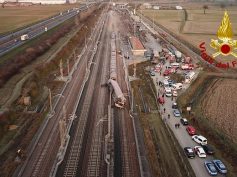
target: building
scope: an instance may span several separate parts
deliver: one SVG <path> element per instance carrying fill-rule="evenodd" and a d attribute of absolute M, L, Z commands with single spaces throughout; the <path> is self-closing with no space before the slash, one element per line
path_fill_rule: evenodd
<path fill-rule="evenodd" d="M 72 3 L 70 4 L 76 3 L 76 0 L 0 0 L 0 3 L 7 2 L 11 2 L 26 3 L 41 4 L 59 4 Z"/>
<path fill-rule="evenodd" d="M 133 55 L 136 56 L 144 56 L 144 52 L 147 51 L 144 47 L 140 40 L 136 37 L 133 36 L 129 38 L 129 40 L 132 50 Z"/>

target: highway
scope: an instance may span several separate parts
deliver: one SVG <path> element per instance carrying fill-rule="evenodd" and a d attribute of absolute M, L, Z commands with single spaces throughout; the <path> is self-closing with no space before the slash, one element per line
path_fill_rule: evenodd
<path fill-rule="evenodd" d="M 74 111 L 75 105 L 79 100 L 81 95 L 79 94 L 83 89 L 83 84 L 89 73 L 89 67 L 92 63 L 89 63 L 89 59 L 93 57 L 96 45 L 96 38 L 99 34 L 99 30 L 95 29 L 91 38 L 91 40 L 88 44 L 88 48 L 83 50 L 81 54 L 77 56 L 77 64 L 72 68 L 71 77 L 66 82 L 64 86 L 61 91 L 61 96 L 54 100 L 54 114 L 48 115 L 31 143 L 28 148 L 27 158 L 22 165 L 18 167 L 14 174 L 14 176 L 20 177 L 47 176 L 50 174 L 54 165 L 60 145 L 59 120 L 65 117 L 67 125 L 71 120 L 75 118 Z"/>
<path fill-rule="evenodd" d="M 92 3 L 87 5 L 82 5 L 81 7 L 68 10 L 38 23 L 20 30 L 13 33 L 9 34 L 5 36 L 0 36 L 0 56 L 4 55 L 5 54 L 13 49 L 18 47 L 30 40 L 36 37 L 53 28 L 64 22 L 69 19 L 79 14 L 81 10 L 82 12 L 94 3 Z M 24 34 L 28 34 L 29 37 L 30 38 L 24 41 L 21 40 L 21 35 L 23 35 Z M 45 26 L 48 29 L 46 30 L 45 31 Z"/>

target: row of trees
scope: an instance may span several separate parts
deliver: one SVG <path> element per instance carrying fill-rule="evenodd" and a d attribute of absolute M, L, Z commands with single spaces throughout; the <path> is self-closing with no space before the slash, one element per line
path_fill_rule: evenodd
<path fill-rule="evenodd" d="M 59 38 L 60 38 L 70 31 L 74 24 L 68 24 L 61 27 L 61 29 L 55 32 L 52 36 L 47 39 L 43 39 L 39 42 L 31 47 L 27 48 L 25 51 L 18 55 L 8 60 L 3 64 L 0 67 L 0 87 L 1 87 L 14 75 L 20 71 L 20 69 L 26 66 L 36 59 L 38 57 L 47 51 L 51 46 L 57 42 Z"/>
<path fill-rule="evenodd" d="M 206 14 L 206 10 L 210 8 L 209 7 L 208 5 L 203 5 L 204 14 Z M 225 9 L 226 8 L 226 4 L 225 3 L 221 3 L 220 5 L 221 9 Z"/>

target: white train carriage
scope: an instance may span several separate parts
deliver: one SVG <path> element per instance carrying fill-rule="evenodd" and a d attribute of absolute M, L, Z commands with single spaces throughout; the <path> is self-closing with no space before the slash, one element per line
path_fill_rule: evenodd
<path fill-rule="evenodd" d="M 112 40 L 111 43 L 111 51 L 116 53 L 116 45 L 114 40 Z"/>
<path fill-rule="evenodd" d="M 114 33 L 116 32 L 112 32 L 111 37 L 113 39 L 115 39 L 116 34 Z"/>
<path fill-rule="evenodd" d="M 116 42 L 115 40 L 116 36 L 114 32 L 111 34 L 111 54 L 110 69 L 110 79 L 115 80 L 117 79 L 117 71 L 116 56 Z"/>
<path fill-rule="evenodd" d="M 108 80 L 108 84 L 112 87 L 113 91 L 113 99 L 116 107 L 123 108 L 124 108 L 124 106 L 126 102 L 126 97 L 125 99 L 124 95 L 121 90 L 117 82 L 117 81 L 110 79 Z"/>

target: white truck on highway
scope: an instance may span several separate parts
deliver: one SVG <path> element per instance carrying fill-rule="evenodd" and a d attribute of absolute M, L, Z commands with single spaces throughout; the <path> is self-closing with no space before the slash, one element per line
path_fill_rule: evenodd
<path fill-rule="evenodd" d="M 25 40 L 29 39 L 29 38 L 28 34 L 25 34 L 21 35 L 20 39 L 21 37 L 21 41 L 25 41 Z"/>

